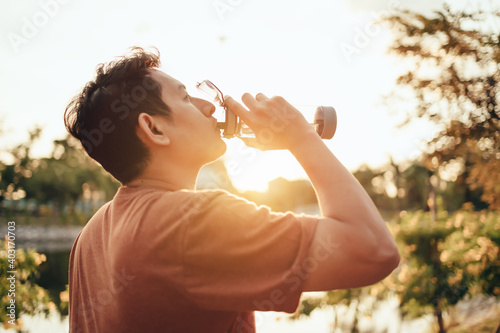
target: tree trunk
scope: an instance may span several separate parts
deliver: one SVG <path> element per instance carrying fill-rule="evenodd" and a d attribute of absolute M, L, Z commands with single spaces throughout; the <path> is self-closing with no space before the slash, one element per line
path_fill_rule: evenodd
<path fill-rule="evenodd" d="M 500 322 L 495 332 L 496 333 L 500 333 Z"/>
<path fill-rule="evenodd" d="M 429 209 L 432 220 L 435 223 L 437 221 L 436 200 L 436 195 L 434 186 L 432 183 L 431 178 L 434 174 L 433 172 L 429 171 L 429 176 L 428 181 L 429 191 L 427 204 Z"/>
<path fill-rule="evenodd" d="M 354 320 L 352 328 L 351 333 L 359 333 L 358 327 L 358 311 L 359 301 L 356 301 L 356 303 L 354 311 Z"/>
<path fill-rule="evenodd" d="M 440 305 L 438 305 L 435 310 L 435 313 L 437 320 L 439 328 L 439 333 L 446 333 L 446 330 L 445 330 L 443 321 L 442 312 L 439 306 Z"/>
<path fill-rule="evenodd" d="M 334 319 L 332 324 L 331 333 L 334 333 L 336 330 L 338 321 L 337 316 L 337 312 L 338 310 L 336 305 L 334 305 L 333 308 L 334 315 Z"/>

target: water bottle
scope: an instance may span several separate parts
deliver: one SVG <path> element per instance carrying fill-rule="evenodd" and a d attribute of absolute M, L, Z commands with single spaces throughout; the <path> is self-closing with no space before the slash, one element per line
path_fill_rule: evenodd
<path fill-rule="evenodd" d="M 337 115 L 335 109 L 330 106 L 318 106 L 315 111 L 313 120 L 309 123 L 315 130 L 322 139 L 331 139 L 335 135 L 337 124 Z M 226 108 L 224 108 L 225 117 L 223 121 L 217 123 L 218 128 L 222 130 L 222 135 L 224 138 L 243 137 L 256 137 L 252 130 L 233 113 Z"/>
<path fill-rule="evenodd" d="M 223 121 L 218 121 L 217 125 L 222 131 L 222 136 L 226 138 L 241 137 L 255 137 L 255 135 L 251 129 L 245 124 L 232 112 L 225 106 L 223 93 L 209 80 L 204 80 L 197 83 L 196 87 L 200 90 L 205 93 L 217 104 L 223 108 L 224 112 Z M 335 135 L 337 124 L 337 115 L 335 109 L 330 106 L 318 106 L 315 111 L 313 119 L 310 125 L 314 127 L 319 136 L 323 139 L 330 139 Z"/>

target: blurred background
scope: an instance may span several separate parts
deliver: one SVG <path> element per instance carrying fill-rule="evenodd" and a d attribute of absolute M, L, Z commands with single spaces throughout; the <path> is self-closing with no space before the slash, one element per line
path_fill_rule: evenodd
<path fill-rule="evenodd" d="M 500 5 L 493 1 L 444 1 L 352 0 L 269 1 L 257 0 L 124 1 L 30 0 L 19 2 L 0 0 L 0 233 L 7 235 L 9 220 L 16 223 L 18 283 L 16 325 L 9 324 L 6 316 L 8 249 L 3 243 L 0 250 L 1 328 L 9 332 L 68 332 L 68 257 L 74 239 L 94 212 L 113 197 L 119 184 L 84 154 L 80 144 L 67 135 L 63 123 L 64 108 L 86 82 L 93 79 L 96 66 L 125 53 L 130 46 L 157 47 L 162 55 L 162 70 L 184 83 L 190 94 L 204 98 L 195 88 L 196 82 L 209 78 L 225 93 L 239 99 L 244 92 L 283 96 L 309 117 L 317 104 L 335 106 L 338 116 L 338 128 L 334 138 L 325 143 L 367 189 L 397 240 L 403 258 L 399 267 L 385 280 L 370 287 L 323 293 L 306 293 L 297 312 L 292 316 L 275 313 L 257 313 L 257 332 L 495 332 L 500 325 L 500 213 L 500 111 L 499 107 Z M 239 139 L 226 140 L 228 151 L 221 159 L 202 169 L 197 188 L 222 188 L 277 210 L 319 215 L 315 192 L 302 169 L 289 152 L 261 152 L 245 146 Z"/>

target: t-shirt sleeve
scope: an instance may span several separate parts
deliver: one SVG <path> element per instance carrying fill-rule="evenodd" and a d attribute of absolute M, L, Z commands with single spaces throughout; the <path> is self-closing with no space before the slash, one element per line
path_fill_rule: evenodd
<path fill-rule="evenodd" d="M 275 213 L 265 206 L 258 207 L 252 203 L 223 191 L 201 191 L 185 225 L 183 241 L 183 285 L 186 296 L 200 306 L 216 310 L 241 311 L 245 310 L 276 311 L 294 312 L 298 306 L 303 284 L 314 263 L 307 259 L 310 245 L 315 233 L 318 218 L 290 213 Z"/>

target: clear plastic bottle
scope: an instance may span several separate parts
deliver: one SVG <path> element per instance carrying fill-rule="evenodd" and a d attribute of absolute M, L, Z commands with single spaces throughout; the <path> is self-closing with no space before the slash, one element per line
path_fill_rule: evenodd
<path fill-rule="evenodd" d="M 314 113 L 314 117 L 310 121 L 310 125 L 313 126 L 322 139 L 332 139 L 335 133 L 337 125 L 337 115 L 335 109 L 330 106 L 318 106 Z M 255 135 L 251 129 L 245 124 L 234 114 L 225 108 L 225 118 L 223 122 L 218 122 L 218 126 L 222 131 L 222 136 L 226 138 L 239 137 L 255 137 Z M 310 118 L 308 114 L 304 114 L 306 119 Z M 303 106 L 298 108 L 303 109 Z"/>
<path fill-rule="evenodd" d="M 226 138 L 239 137 L 255 137 L 255 136 L 251 129 L 245 124 L 233 113 L 226 108 L 224 101 L 224 95 L 210 80 L 204 80 L 197 83 L 196 87 L 201 91 L 205 93 L 218 105 L 223 108 L 224 112 L 222 117 L 223 121 L 217 122 L 218 128 L 222 130 L 222 136 Z M 337 117 L 335 109 L 330 106 L 318 106 L 315 110 L 314 115 L 310 124 L 313 126 L 320 137 L 324 139 L 331 139 L 335 133 L 337 125 Z M 302 111 L 306 119 L 311 118 L 305 111 L 306 111 L 304 107 L 299 106 L 298 109 Z M 217 115 L 213 115 L 218 119 Z"/>

